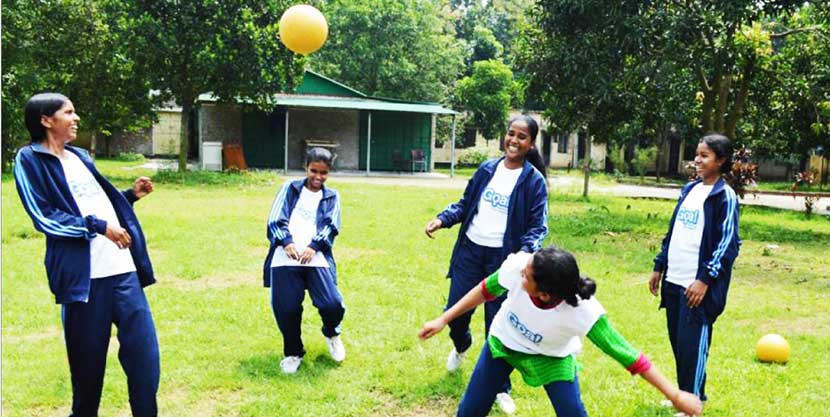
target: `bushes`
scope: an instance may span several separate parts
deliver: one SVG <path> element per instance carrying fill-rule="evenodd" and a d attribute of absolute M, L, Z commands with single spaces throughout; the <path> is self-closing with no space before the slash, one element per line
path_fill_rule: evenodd
<path fill-rule="evenodd" d="M 145 157 L 139 153 L 127 152 L 125 153 L 119 153 L 114 159 L 118 161 L 127 162 L 141 162 L 145 161 Z"/>
<path fill-rule="evenodd" d="M 468 148 L 461 151 L 458 158 L 458 165 L 477 166 L 489 159 L 500 155 L 500 151 L 486 147 L 474 147 L 472 148 Z"/>

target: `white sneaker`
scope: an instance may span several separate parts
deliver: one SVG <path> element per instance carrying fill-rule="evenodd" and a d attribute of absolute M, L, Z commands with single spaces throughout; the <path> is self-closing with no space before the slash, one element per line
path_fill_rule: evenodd
<path fill-rule="evenodd" d="M 449 372 L 453 372 L 459 369 L 466 357 L 466 352 L 458 353 L 454 347 L 449 354 L 447 359 L 446 368 Z"/>
<path fill-rule="evenodd" d="M 329 351 L 330 355 L 333 360 L 337 362 L 341 362 L 345 359 L 346 355 L 345 348 L 339 335 L 337 335 L 330 338 L 328 337 L 325 338 Z"/>
<path fill-rule="evenodd" d="M 496 402 L 502 411 L 507 414 L 513 414 L 516 410 L 516 406 L 514 401 L 508 392 L 506 393 L 498 393 L 496 397 Z"/>
<path fill-rule="evenodd" d="M 296 373 L 302 361 L 302 357 L 298 356 L 286 356 L 280 363 L 280 367 L 285 374 L 292 374 Z"/>

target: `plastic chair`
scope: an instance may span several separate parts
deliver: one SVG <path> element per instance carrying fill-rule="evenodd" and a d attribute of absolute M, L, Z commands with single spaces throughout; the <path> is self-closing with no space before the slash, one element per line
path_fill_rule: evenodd
<path fill-rule="evenodd" d="M 415 149 L 411 149 L 410 152 L 410 172 L 421 171 L 426 172 L 426 160 L 425 155 L 423 150 L 419 148 Z"/>

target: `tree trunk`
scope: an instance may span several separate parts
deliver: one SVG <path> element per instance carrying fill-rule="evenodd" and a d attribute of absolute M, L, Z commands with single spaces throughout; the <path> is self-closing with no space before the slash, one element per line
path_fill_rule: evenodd
<path fill-rule="evenodd" d="M 591 167 L 591 153 L 592 141 L 590 131 L 586 129 L 586 140 L 585 147 L 586 145 L 583 170 L 584 172 L 584 180 L 583 197 L 587 197 L 589 189 L 589 182 Z"/>
<path fill-rule="evenodd" d="M 714 130 L 713 115 L 713 111 L 715 102 L 715 98 L 716 92 L 709 90 L 711 91 L 704 91 L 704 97 L 702 109 L 702 113 L 701 120 L 702 130 L 706 133 L 710 132 Z"/>
<path fill-rule="evenodd" d="M 736 126 L 742 115 L 752 78 L 756 61 L 755 56 L 753 55 L 749 57 L 742 74 L 741 82 L 734 106 L 726 125 L 724 133 L 727 137 L 734 140 L 736 131 Z"/>
<path fill-rule="evenodd" d="M 729 96 L 729 93 L 731 86 L 732 77 L 728 74 L 721 77 L 716 84 L 718 86 L 717 90 L 718 96 L 718 107 L 716 117 L 716 130 L 720 133 L 724 133 L 726 125 L 725 120 L 727 112 Z"/>
<path fill-rule="evenodd" d="M 89 154 L 90 156 L 94 161 L 96 154 L 97 130 L 97 129 L 93 128 L 92 131 L 90 139 Z"/>
<path fill-rule="evenodd" d="M 180 143 L 178 172 L 187 172 L 187 160 L 189 149 L 189 131 L 190 113 L 194 99 L 191 97 L 185 97 L 182 101 L 181 123 L 180 130 Z"/>
<path fill-rule="evenodd" d="M 664 134 L 665 130 L 662 126 L 658 131 L 657 136 L 657 148 L 656 157 L 655 170 L 656 182 L 659 183 L 660 181 L 660 167 L 663 144 L 665 138 Z"/>

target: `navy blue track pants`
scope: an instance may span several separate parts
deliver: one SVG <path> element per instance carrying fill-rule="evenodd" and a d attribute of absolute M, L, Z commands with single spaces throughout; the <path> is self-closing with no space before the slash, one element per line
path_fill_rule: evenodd
<path fill-rule="evenodd" d="M 484 279 L 500 268 L 503 261 L 502 254 L 502 248 L 493 248 L 481 246 L 471 241 L 465 236 L 460 236 L 462 240 L 452 268 L 454 274 L 450 279 L 450 286 L 448 299 L 445 310 L 450 308 L 455 304 Z M 447 325 L 450 330 L 449 334 L 457 352 L 465 352 L 472 345 L 472 336 L 470 330 L 470 323 L 475 309 L 461 315 Z M 502 296 L 484 305 L 485 339 L 489 333 L 491 323 L 506 297 Z M 502 388 L 500 392 L 510 392 L 510 385 L 509 378 Z"/>
<path fill-rule="evenodd" d="M 331 272 L 329 268 L 284 266 L 271 268 L 271 302 L 276 321 L 283 337 L 285 356 L 303 356 L 305 352 L 301 336 L 301 327 L 304 296 L 307 288 L 313 304 L 317 308 L 323 323 L 322 330 L 323 336 L 332 337 L 340 334 L 340 325 L 345 313 L 345 309 L 342 296 L 337 286 L 336 278 Z"/>
<path fill-rule="evenodd" d="M 98 415 L 112 325 L 116 324 L 119 343 L 119 359 L 127 378 L 130 406 L 134 417 L 153 417 L 157 415 L 156 394 L 159 386 L 160 368 L 160 356 L 156 333 L 148 302 L 135 272 L 91 280 L 88 302 L 69 303 L 62 306 L 62 321 L 71 374 L 73 393 L 72 417 L 94 417 Z"/>
<path fill-rule="evenodd" d="M 509 381 L 509 376 L 514 368 L 502 358 L 494 359 L 489 349 L 489 344 L 485 343 L 457 412 L 457 417 L 482 417 L 487 416 L 504 381 Z M 588 417 L 581 399 L 578 378 L 572 382 L 564 381 L 558 381 L 547 384 L 544 388 L 553 406 L 558 417 Z"/>
<path fill-rule="evenodd" d="M 679 389 L 696 394 L 700 399 L 705 401 L 706 364 L 712 337 L 712 326 L 706 318 L 703 307 L 688 308 L 684 287 L 663 280 L 661 292 L 661 305 L 666 308 L 667 328 L 669 337 L 676 363 L 676 370 Z"/>

